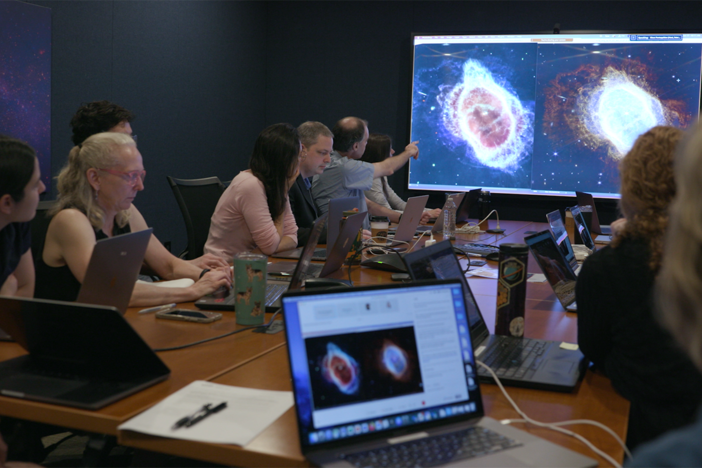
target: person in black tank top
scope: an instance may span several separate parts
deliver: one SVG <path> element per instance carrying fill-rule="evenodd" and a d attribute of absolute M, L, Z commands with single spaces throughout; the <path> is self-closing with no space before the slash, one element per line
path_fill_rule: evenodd
<path fill-rule="evenodd" d="M 62 300 L 75 300 L 96 241 L 103 237 L 111 237 L 120 233 L 141 231 L 148 228 L 144 218 L 132 203 L 139 191 L 143 190 L 145 174 L 142 158 L 133 139 L 124 133 L 106 132 L 93 135 L 71 150 L 67 163 L 58 176 L 59 199 L 53 211 L 41 256 L 37 261 L 37 297 Z M 174 302 L 193 301 L 223 286 L 231 287 L 231 271 L 227 265 L 206 270 L 171 255 L 153 235 L 145 256 L 146 267 L 165 280 L 189 278 L 195 282 L 190 286 L 179 288 L 162 288 L 149 284 L 136 283 L 129 306 L 146 306 Z"/>

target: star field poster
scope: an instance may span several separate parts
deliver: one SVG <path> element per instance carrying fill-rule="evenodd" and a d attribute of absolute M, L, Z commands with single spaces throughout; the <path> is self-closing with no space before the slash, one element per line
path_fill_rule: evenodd
<path fill-rule="evenodd" d="M 50 150 L 51 74 L 51 9 L 12 0 L 0 0 L 0 134 L 26 141 L 35 149 L 38 157 L 43 181 L 50 192 L 51 168 Z"/>
<path fill-rule="evenodd" d="M 500 193 L 571 195 L 577 190 L 616 199 L 619 189 L 618 165 L 638 136 L 658 124 L 687 128 L 699 115 L 702 37 L 698 34 L 684 40 L 682 35 L 640 36 L 619 34 L 615 42 L 600 41 L 592 36 L 587 38 L 526 40 L 521 42 L 493 36 L 482 42 L 444 40 L 415 44 L 411 139 L 419 140 L 420 158 L 410 163 L 409 188 L 441 190 L 467 190 L 478 187 Z"/>

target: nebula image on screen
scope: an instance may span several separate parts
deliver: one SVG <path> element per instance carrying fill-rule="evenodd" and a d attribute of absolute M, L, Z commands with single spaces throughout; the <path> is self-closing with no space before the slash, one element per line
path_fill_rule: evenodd
<path fill-rule="evenodd" d="M 50 156 L 51 144 L 50 136 L 51 92 L 51 9 L 17 1 L 0 1 L 0 133 L 26 142 L 35 149 L 40 165 L 42 180 L 50 192 L 51 172 Z"/>
<path fill-rule="evenodd" d="M 309 338 L 305 340 L 314 409 L 320 409 L 341 405 L 370 401 L 422 392 L 423 388 L 422 378 L 419 370 L 416 340 L 413 326 L 371 331 L 347 335 L 337 335 Z"/>
<path fill-rule="evenodd" d="M 343 393 L 350 395 L 354 394 L 358 391 L 360 379 L 358 364 L 352 357 L 342 351 L 339 347 L 332 343 L 327 343 L 327 352 L 322 361 L 322 375 L 328 382 L 333 384 Z"/>
<path fill-rule="evenodd" d="M 537 99 L 537 114 L 543 117 L 536 120 L 537 133 L 534 150 L 534 186 L 547 190 L 576 190 L 601 193 L 617 193 L 619 189 L 618 164 L 630 149 L 637 137 L 656 125 L 669 125 L 685 128 L 696 118 L 699 106 L 699 78 L 701 45 L 697 44 L 642 44 L 610 45 L 589 44 L 574 46 L 544 46 L 539 48 L 537 70 L 537 86 L 543 87 L 543 92 Z"/>
<path fill-rule="evenodd" d="M 453 186 L 530 186 L 531 154 L 533 144 L 535 49 L 527 44 L 492 45 L 446 44 L 425 44 L 416 47 L 415 56 L 412 121 L 412 140 L 419 140 L 420 158 L 410 164 L 410 184 Z"/>

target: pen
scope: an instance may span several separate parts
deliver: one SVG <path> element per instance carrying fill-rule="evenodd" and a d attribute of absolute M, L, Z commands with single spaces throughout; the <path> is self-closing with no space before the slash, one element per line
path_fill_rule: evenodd
<path fill-rule="evenodd" d="M 138 314 L 145 314 L 155 312 L 166 311 L 170 309 L 172 309 L 176 307 L 176 303 L 170 303 L 172 304 L 167 304 L 150 308 L 143 309 L 138 312 Z"/>
<path fill-rule="evenodd" d="M 179 420 L 173 425 L 172 430 L 179 429 L 177 428 L 184 427 L 189 428 L 210 415 L 218 412 L 222 410 L 227 407 L 227 402 L 223 402 L 218 405 L 212 409 L 212 404 L 206 404 L 200 409 L 192 415 L 183 417 Z"/>

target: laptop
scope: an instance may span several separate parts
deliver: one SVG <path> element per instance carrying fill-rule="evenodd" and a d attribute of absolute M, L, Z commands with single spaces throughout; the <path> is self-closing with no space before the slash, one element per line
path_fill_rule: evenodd
<path fill-rule="evenodd" d="M 0 297 L 0 325 L 30 354 L 0 362 L 0 395 L 94 410 L 98 409 L 168 378 L 170 370 L 125 319 L 116 308 L 67 302 L 9 297 Z"/>
<path fill-rule="evenodd" d="M 490 366 L 505 385 L 569 392 L 573 390 L 584 373 L 586 362 L 582 353 L 578 350 L 565 350 L 560 347 L 561 342 L 489 334 L 490 333 L 452 247 L 450 241 L 444 241 L 405 255 L 404 259 L 408 272 L 413 280 L 431 279 L 460 279 L 464 289 L 464 301 L 467 313 L 468 326 L 476 357 Z M 480 381 L 494 383 L 493 379 L 487 371 L 481 367 L 477 370 Z"/>
<path fill-rule="evenodd" d="M 394 233 L 394 237 L 385 244 L 375 244 L 382 246 L 393 246 L 404 243 L 408 243 L 412 241 L 416 232 L 422 217 L 423 212 L 429 197 L 427 194 L 423 196 L 413 197 L 408 199 L 399 223 Z"/>
<path fill-rule="evenodd" d="M 288 281 L 282 280 L 275 281 L 267 277 L 266 292 L 266 311 L 278 310 L 281 307 L 280 298 L 284 292 L 290 289 L 297 289 L 301 288 L 304 280 L 316 245 L 326 222 L 327 215 L 323 215 L 316 220 L 311 231 L 307 242 L 302 251 L 302 255 Z M 214 293 L 204 296 L 195 302 L 196 307 L 206 310 L 218 310 L 231 311 L 235 310 L 235 306 L 236 298 L 235 289 L 227 290 L 223 288 Z M 270 263 L 268 267 L 273 266 Z"/>
<path fill-rule="evenodd" d="M 433 225 L 425 225 L 417 227 L 416 231 L 420 233 L 423 232 L 430 231 L 435 234 L 443 232 L 443 226 L 444 212 L 449 201 L 452 199 L 457 208 L 457 214 L 458 212 L 458 208 L 461 204 L 466 194 L 464 191 L 460 193 L 455 193 L 448 196 L 439 216 L 437 218 Z M 458 217 L 457 220 L 458 223 Z"/>
<path fill-rule="evenodd" d="M 97 241 L 93 250 L 76 302 L 81 303 L 116 307 L 123 315 L 126 311 L 137 279 L 142 266 L 144 257 L 152 234 L 152 228 L 141 231 L 119 235 Z"/>
<path fill-rule="evenodd" d="M 459 280 L 408 283 L 352 288 L 315 289 L 285 293 L 282 300 L 301 451 L 312 464 L 320 466 L 596 466 L 596 461 L 484 416 L 484 409 L 476 373 L 477 369 L 467 322 L 463 287 Z M 465 447 L 463 440 L 487 440 L 477 450 Z M 430 452 L 430 458 L 421 455 L 425 448 Z"/>
<path fill-rule="evenodd" d="M 359 208 L 358 203 L 358 199 L 354 197 L 331 199 L 328 206 L 328 213 L 329 220 L 327 232 L 327 246 L 333 246 L 339 233 L 340 222 L 343 216 L 343 212 L 352 210 L 355 208 Z M 274 258 L 295 259 L 300 259 L 303 248 L 297 248 L 289 250 L 275 253 L 270 256 Z M 323 248 L 316 248 L 313 253 L 312 260 L 321 261 L 325 261 L 327 256 L 327 249 Z"/>
<path fill-rule="evenodd" d="M 575 253 L 571 244 L 562 218 L 558 209 L 546 215 L 550 230 L 565 259 L 570 265 L 573 271 L 578 275 L 579 267 Z"/>
<path fill-rule="evenodd" d="M 596 251 L 597 249 L 596 245 L 593 239 L 587 226 L 579 206 L 577 205 L 566 209 L 571 212 L 574 222 L 584 246 L 592 252 Z"/>
<path fill-rule="evenodd" d="M 612 236 L 611 226 L 607 225 L 600 225 L 595 205 L 593 196 L 588 193 L 576 191 L 577 204 L 582 208 L 587 206 L 591 207 L 591 218 L 590 231 L 601 236 L 600 242 L 605 243 L 611 241 L 611 234 Z M 595 242 L 599 241 L 596 237 Z"/>
<path fill-rule="evenodd" d="M 556 242 L 551 232 L 546 230 L 524 237 L 524 241 L 528 246 L 533 256 L 539 265 L 546 278 L 563 308 L 570 312 L 577 312 L 577 307 L 575 297 L 576 276 L 570 265 L 565 259 L 561 250 L 556 244 Z"/>
<path fill-rule="evenodd" d="M 473 207 L 477 206 L 482 190 L 482 188 L 478 188 L 469 191 L 465 193 L 465 195 L 457 209 L 456 220 L 457 223 L 466 222 L 471 218 L 471 211 Z"/>

